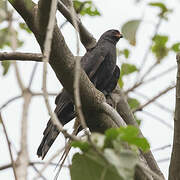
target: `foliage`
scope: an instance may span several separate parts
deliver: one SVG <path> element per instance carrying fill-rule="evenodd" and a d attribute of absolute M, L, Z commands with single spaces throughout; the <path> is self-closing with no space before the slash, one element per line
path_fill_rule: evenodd
<path fill-rule="evenodd" d="M 29 33 L 33 33 L 31 31 L 25 23 L 19 23 L 19 27 L 23 30 L 24 30 L 28 33 L 31 34 Z"/>
<path fill-rule="evenodd" d="M 139 137 L 139 131 L 136 127 L 132 126 L 126 126 L 128 127 L 112 128 L 106 131 L 106 144 L 112 144 L 113 141 L 111 140 L 116 140 L 120 142 L 118 143 L 126 142 L 130 145 L 134 145 L 139 148 L 140 148 L 144 151 L 150 150 L 148 149 L 150 148 L 149 144 L 145 138 L 143 138 Z"/>
<path fill-rule="evenodd" d="M 172 10 L 167 8 L 165 4 L 161 2 L 152 2 L 148 4 L 150 5 L 148 6 L 158 7 L 160 10 L 159 17 L 164 19 L 167 20 L 169 20 L 167 18 L 167 14 L 171 12 L 172 12 Z"/>
<path fill-rule="evenodd" d="M 180 43 L 179 42 L 174 44 L 173 44 L 171 48 L 171 50 L 172 50 L 176 53 L 180 51 Z"/>
<path fill-rule="evenodd" d="M 91 138 L 92 143 L 94 143 L 94 147 L 88 141 L 80 142 L 73 142 L 72 145 L 74 147 L 79 147 L 83 153 L 76 153 L 73 157 L 72 164 L 70 167 L 70 171 L 72 180 L 93 179 L 97 180 L 102 179 L 108 180 L 109 179 L 129 180 L 133 180 L 134 174 L 134 168 L 138 161 L 137 154 L 138 153 L 137 149 L 139 148 L 145 151 L 149 150 L 149 145 L 146 139 L 139 137 L 139 131 L 136 127 L 130 126 L 126 126 L 128 127 L 112 128 L 107 130 L 104 135 L 97 133 L 92 133 Z M 132 148 L 129 149 L 126 148 L 126 143 Z"/>
<path fill-rule="evenodd" d="M 140 106 L 140 102 L 136 99 L 134 98 L 130 98 L 130 96 L 127 100 L 129 105 L 131 109 L 135 109 L 139 107 Z"/>
<path fill-rule="evenodd" d="M 124 38 L 128 40 L 131 45 L 135 46 L 136 44 L 136 34 L 138 29 L 141 22 L 141 20 L 131 20 L 127 22 L 123 25 L 121 30 Z"/>
<path fill-rule="evenodd" d="M 152 51 L 155 55 L 157 59 L 158 63 L 159 62 L 168 54 L 169 50 L 166 45 L 168 40 L 168 36 L 161 35 L 157 35 L 151 40 L 153 40 Z"/>
<path fill-rule="evenodd" d="M 126 48 L 122 50 L 117 49 L 119 50 L 117 50 L 117 55 L 120 56 L 120 55 L 124 55 L 125 58 L 128 59 L 130 54 L 130 50 Z"/>
<path fill-rule="evenodd" d="M 1 0 L 0 3 L 0 23 L 7 19 L 8 15 L 7 6 L 7 1 Z"/>
<path fill-rule="evenodd" d="M 119 84 L 121 88 L 123 87 L 124 83 L 123 82 L 123 78 L 122 80 L 123 76 L 132 74 L 133 73 L 138 71 L 137 67 L 135 65 L 126 63 L 123 63 L 121 67 L 121 70 L 120 77 L 118 81 Z"/>
<path fill-rule="evenodd" d="M 6 75 L 9 69 L 10 65 L 10 61 L 2 61 L 1 64 L 3 68 L 3 75 Z"/>
<path fill-rule="evenodd" d="M 74 3 L 74 7 L 77 13 L 82 15 L 82 16 L 86 15 L 93 16 L 98 16 L 102 15 L 100 13 L 93 2 L 91 1 L 85 1 L 81 2 L 83 1 L 74 0 L 73 3 Z"/>

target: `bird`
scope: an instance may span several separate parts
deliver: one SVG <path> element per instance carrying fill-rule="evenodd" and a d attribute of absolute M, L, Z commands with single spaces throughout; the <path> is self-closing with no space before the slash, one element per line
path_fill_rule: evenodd
<path fill-rule="evenodd" d="M 120 38 L 124 37 L 119 31 L 115 29 L 111 29 L 102 34 L 95 46 L 87 51 L 81 59 L 81 66 L 84 70 L 91 81 L 97 89 L 103 93 L 105 97 L 109 95 L 115 88 L 117 84 L 120 74 L 120 70 L 116 63 L 116 45 Z M 54 111 L 56 114 L 60 122 L 64 125 L 71 121 L 72 119 L 76 117 L 76 113 L 74 108 L 74 104 L 71 96 L 64 87 L 55 100 L 56 107 Z M 43 160 L 48 151 L 58 135 L 59 131 L 57 127 L 52 123 L 51 118 L 48 122 L 46 127 L 43 133 L 43 138 L 38 148 L 37 153 L 38 157 L 42 157 Z"/>

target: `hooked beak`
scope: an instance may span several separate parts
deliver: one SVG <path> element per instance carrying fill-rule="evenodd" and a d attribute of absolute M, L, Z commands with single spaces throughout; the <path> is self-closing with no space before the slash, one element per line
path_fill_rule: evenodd
<path fill-rule="evenodd" d="M 117 33 L 115 36 L 119 38 L 123 38 L 123 35 L 121 33 Z"/>

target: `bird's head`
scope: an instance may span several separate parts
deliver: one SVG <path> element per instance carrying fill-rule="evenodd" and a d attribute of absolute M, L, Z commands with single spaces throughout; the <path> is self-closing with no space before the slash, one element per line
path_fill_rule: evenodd
<path fill-rule="evenodd" d="M 112 29 L 113 30 L 109 30 L 102 34 L 102 35 L 99 40 L 99 41 L 104 40 L 110 41 L 111 42 L 116 45 L 116 43 L 120 40 L 118 39 L 123 38 L 123 36 L 118 30 Z"/>

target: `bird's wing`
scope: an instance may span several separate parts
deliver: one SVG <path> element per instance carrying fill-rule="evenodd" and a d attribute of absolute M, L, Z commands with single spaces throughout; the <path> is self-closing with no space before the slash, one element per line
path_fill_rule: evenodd
<path fill-rule="evenodd" d="M 93 77 L 93 76 L 97 71 L 100 66 L 104 60 L 107 54 L 107 50 L 106 52 L 103 47 L 97 47 L 92 50 L 93 51 L 88 52 L 83 56 L 81 60 L 81 64 L 82 68 L 83 68 L 90 79 Z"/>
<path fill-rule="evenodd" d="M 120 74 L 120 70 L 118 66 L 116 65 L 115 69 L 111 78 L 108 82 L 106 86 L 103 91 L 104 94 L 108 94 L 112 92 L 115 88 L 118 82 Z"/>

